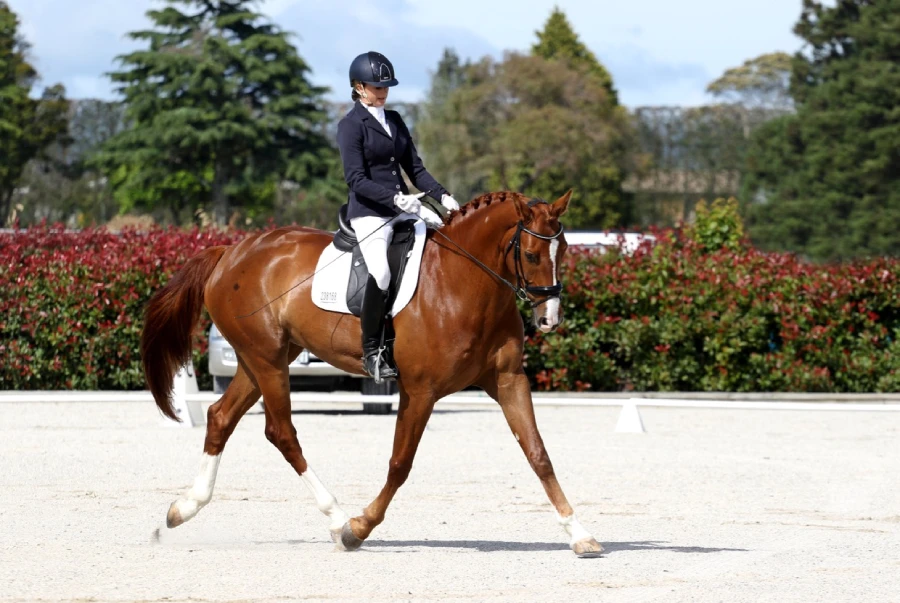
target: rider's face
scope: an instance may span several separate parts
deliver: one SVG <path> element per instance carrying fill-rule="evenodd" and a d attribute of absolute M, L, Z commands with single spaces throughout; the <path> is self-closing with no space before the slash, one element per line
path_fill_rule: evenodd
<path fill-rule="evenodd" d="M 360 101 L 365 104 L 376 107 L 384 107 L 388 96 L 389 88 L 385 87 L 377 87 L 367 84 L 359 84 L 356 89 L 360 94 Z"/>

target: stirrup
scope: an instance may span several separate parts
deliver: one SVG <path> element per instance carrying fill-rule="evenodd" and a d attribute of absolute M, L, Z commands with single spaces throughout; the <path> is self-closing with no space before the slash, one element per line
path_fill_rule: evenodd
<path fill-rule="evenodd" d="M 397 370 L 386 361 L 386 356 L 387 346 L 381 346 L 375 351 L 363 357 L 363 368 L 374 380 L 376 384 L 380 384 L 387 380 L 392 380 L 396 379 L 398 375 Z M 369 366 L 371 362 L 373 365 L 371 371 Z"/>

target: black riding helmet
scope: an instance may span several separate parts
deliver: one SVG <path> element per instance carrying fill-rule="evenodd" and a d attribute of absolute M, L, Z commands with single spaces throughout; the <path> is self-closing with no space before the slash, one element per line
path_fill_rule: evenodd
<path fill-rule="evenodd" d="M 385 56 L 377 52 L 372 51 L 358 55 L 352 62 L 349 71 L 350 82 L 357 81 L 378 87 L 390 87 L 395 86 L 399 83 L 395 76 L 393 65 Z"/>

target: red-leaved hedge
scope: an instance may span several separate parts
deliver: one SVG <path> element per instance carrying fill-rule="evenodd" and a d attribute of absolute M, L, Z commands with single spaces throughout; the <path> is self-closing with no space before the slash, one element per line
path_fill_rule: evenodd
<path fill-rule="evenodd" d="M 900 262 L 887 259 L 843 266 L 812 266 L 789 255 L 765 254 L 740 248 L 711 253 L 679 232 L 657 233 L 659 243 L 630 256 L 571 250 L 564 267 L 566 322 L 557 334 L 528 337 L 525 364 L 536 388 L 564 390 L 807 391 L 855 392 L 900 390 Z M 114 234 L 95 229 L 72 233 L 45 226 L 0 236 L 0 389 L 144 389 L 138 346 L 144 303 L 188 257 L 209 246 L 235 242 L 247 233 L 168 229 Z M 208 321 L 205 317 L 198 331 L 194 360 L 202 385 L 209 385 L 204 359 Z"/>
<path fill-rule="evenodd" d="M 684 232 L 660 232 L 656 247 L 645 246 L 632 256 L 572 250 L 564 264 L 566 322 L 556 335 L 529 337 L 525 359 L 538 389 L 588 390 L 693 391 L 900 392 L 900 262 L 888 258 L 853 264 L 825 266 L 806 263 L 792 255 L 762 253 L 742 246 L 710 252 Z"/>
<path fill-rule="evenodd" d="M 146 389 L 139 354 L 139 340 L 144 306 L 152 294 L 192 255 L 212 245 L 229 244 L 243 237 L 243 233 L 224 233 L 212 230 L 159 229 L 147 232 L 126 231 L 117 235 L 98 228 L 68 233 L 60 227 L 41 226 L 11 234 L 0 234 L 0 389 Z M 197 336 L 194 359 L 199 375 L 205 374 L 206 338 Z M 208 332 L 208 318 L 204 316 L 200 331 Z"/>

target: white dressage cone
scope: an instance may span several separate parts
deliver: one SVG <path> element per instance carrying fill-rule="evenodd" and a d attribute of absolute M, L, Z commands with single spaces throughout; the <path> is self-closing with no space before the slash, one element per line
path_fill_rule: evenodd
<path fill-rule="evenodd" d="M 622 407 L 615 430 L 616 433 L 646 433 L 637 405 L 633 399 L 629 399 Z"/>
<path fill-rule="evenodd" d="M 175 375 L 173 385 L 173 407 L 178 417 L 182 419 L 181 423 L 175 424 L 187 427 L 206 425 L 206 421 L 201 404 L 198 400 L 191 400 L 199 391 L 193 365 L 190 360 L 186 365 L 182 366 Z M 170 424 L 175 423 L 167 420 Z"/>

